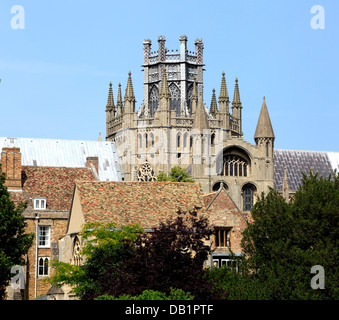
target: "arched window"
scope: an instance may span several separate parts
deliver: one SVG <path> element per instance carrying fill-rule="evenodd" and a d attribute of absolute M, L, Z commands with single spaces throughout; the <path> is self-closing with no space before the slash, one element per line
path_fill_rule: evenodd
<path fill-rule="evenodd" d="M 146 162 L 141 165 L 138 171 L 138 181 L 155 181 L 156 179 L 153 168 L 152 167 L 149 162 L 146 161 Z"/>
<path fill-rule="evenodd" d="M 219 165 L 219 169 L 218 171 L 220 176 L 230 176 L 247 177 L 248 175 L 248 169 L 249 165 L 248 161 L 244 158 L 238 155 L 229 154 L 225 154 L 223 157 L 223 161 Z"/>
<path fill-rule="evenodd" d="M 266 142 L 266 157 L 269 157 L 269 142 Z"/>
<path fill-rule="evenodd" d="M 187 132 L 186 132 L 183 137 L 183 147 L 186 149 L 187 148 L 188 134 Z"/>
<path fill-rule="evenodd" d="M 81 257 L 81 246 L 80 241 L 78 237 L 75 237 L 73 244 L 73 258 L 74 264 L 79 266 L 81 263 L 82 258 Z"/>
<path fill-rule="evenodd" d="M 180 106 L 181 102 L 180 95 L 180 90 L 176 84 L 172 83 L 169 86 L 169 90 L 171 94 L 171 98 L 170 105 L 171 110 L 176 110 L 176 114 L 179 115 L 180 115 Z"/>
<path fill-rule="evenodd" d="M 144 134 L 145 142 L 145 147 L 148 148 L 148 134 L 146 133 Z"/>
<path fill-rule="evenodd" d="M 159 92 L 158 88 L 154 85 L 153 85 L 149 93 L 149 108 L 151 115 L 152 117 L 157 109 L 159 104 Z"/>
<path fill-rule="evenodd" d="M 243 207 L 243 211 L 251 211 L 254 204 L 254 197 L 256 193 L 256 187 L 251 184 L 245 184 L 242 190 L 242 197 Z"/>
<path fill-rule="evenodd" d="M 155 134 L 151 133 L 149 134 L 150 146 L 151 147 L 155 146 L 154 145 L 154 135 Z"/>
<path fill-rule="evenodd" d="M 142 149 L 142 138 L 141 134 L 138 134 L 138 144 L 140 149 Z"/>
<path fill-rule="evenodd" d="M 215 133 L 212 133 L 211 138 L 211 145 L 214 145 L 215 143 Z"/>
<path fill-rule="evenodd" d="M 225 182 L 221 181 L 219 181 L 215 183 L 212 188 L 214 190 L 212 191 L 217 191 L 221 188 L 223 187 L 224 188 L 227 190 L 228 190 L 228 186 Z"/>
<path fill-rule="evenodd" d="M 179 132 L 177 135 L 177 148 L 180 148 L 181 146 L 181 135 Z"/>

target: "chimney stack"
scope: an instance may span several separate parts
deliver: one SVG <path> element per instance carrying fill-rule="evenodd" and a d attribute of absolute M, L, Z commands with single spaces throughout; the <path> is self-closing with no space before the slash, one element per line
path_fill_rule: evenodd
<path fill-rule="evenodd" d="M 2 172 L 6 173 L 6 179 L 5 184 L 9 190 L 22 190 L 22 183 L 21 179 L 22 171 L 21 157 L 20 148 L 10 147 L 2 147 L 1 158 Z"/>

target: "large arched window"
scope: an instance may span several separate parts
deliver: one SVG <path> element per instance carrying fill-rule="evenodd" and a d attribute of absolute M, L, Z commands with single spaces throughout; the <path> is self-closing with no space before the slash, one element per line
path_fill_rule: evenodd
<path fill-rule="evenodd" d="M 245 184 L 242 189 L 242 195 L 243 211 L 251 211 L 254 204 L 254 198 L 256 194 L 256 190 L 255 186 L 249 183 L 247 184 Z"/>
<path fill-rule="evenodd" d="M 141 165 L 138 171 L 138 181 L 155 181 L 156 179 L 153 168 L 152 167 L 150 163 L 146 161 L 146 162 Z"/>
<path fill-rule="evenodd" d="M 222 164 L 222 166 L 219 170 L 221 176 L 230 176 L 247 177 L 249 174 L 249 165 L 248 161 L 244 158 L 238 155 L 230 154 L 224 154 Z"/>
<path fill-rule="evenodd" d="M 157 110 L 159 103 L 159 92 L 158 88 L 154 85 L 153 85 L 150 91 L 149 96 L 149 108 L 151 116 L 153 116 L 155 111 Z"/>
<path fill-rule="evenodd" d="M 176 114 L 179 115 L 180 115 L 180 106 L 181 102 L 180 95 L 180 90 L 176 84 L 172 83 L 169 86 L 169 90 L 171 94 L 171 98 L 170 105 L 171 110 L 176 110 Z"/>

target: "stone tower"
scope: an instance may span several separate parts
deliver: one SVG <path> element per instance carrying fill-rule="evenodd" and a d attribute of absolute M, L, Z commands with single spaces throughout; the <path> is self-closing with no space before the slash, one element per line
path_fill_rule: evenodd
<path fill-rule="evenodd" d="M 160 172 L 168 173 L 172 167 L 178 165 L 186 169 L 201 186 L 204 193 L 218 190 L 220 187 L 224 187 L 236 205 L 243 211 L 251 210 L 257 194 L 268 191 L 268 187 L 273 187 L 273 161 L 274 135 L 265 100 L 263 102 L 254 138 L 255 145 L 243 140 L 242 115 L 243 106 L 240 97 L 239 80 L 235 79 L 234 91 L 231 108 L 225 73 L 222 71 L 220 90 L 217 101 L 217 90 L 213 89 L 210 109 L 205 105 L 203 96 L 203 43 L 200 38 L 195 41 L 195 54 L 187 50 L 187 36 L 179 36 L 180 51 L 167 50 L 165 37 L 161 36 L 158 39 L 158 52 L 151 52 L 152 46 L 151 40 L 144 40 L 144 100 L 137 111 L 132 81 L 132 75 L 129 71 L 124 100 L 122 100 L 121 85 L 119 84 L 116 106 L 114 102 L 112 85 L 110 84 L 106 109 L 106 140 L 116 141 L 123 172 L 127 181 L 132 180 L 154 181 Z"/>

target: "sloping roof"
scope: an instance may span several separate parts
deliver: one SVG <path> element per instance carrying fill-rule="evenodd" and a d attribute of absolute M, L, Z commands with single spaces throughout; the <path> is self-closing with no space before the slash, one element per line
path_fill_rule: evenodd
<path fill-rule="evenodd" d="M 274 179 L 275 189 L 281 190 L 284 176 L 284 168 L 286 165 L 288 182 L 290 190 L 298 190 L 302 177 L 302 173 L 308 174 L 312 168 L 313 173 L 318 173 L 320 176 L 327 177 L 332 174 L 334 169 L 339 169 L 339 152 L 312 151 L 292 150 L 282 150 L 276 149 L 274 152 Z"/>
<path fill-rule="evenodd" d="M 22 155 L 22 165 L 29 166 L 65 167 L 78 168 L 86 166 L 86 157 L 99 157 L 99 179 L 105 181 L 122 181 L 122 174 L 117 150 L 115 142 L 107 141 L 68 140 L 27 138 L 12 138 L 0 137 L 0 152 L 3 147 L 19 147 Z"/>
<path fill-rule="evenodd" d="M 88 168 L 74 168 L 52 167 L 44 167 L 22 166 L 22 182 L 23 180 L 22 192 L 10 192 L 12 200 L 16 203 L 24 201 L 28 203 L 27 209 L 33 209 L 33 201 L 30 199 L 39 198 L 46 198 L 47 210 L 70 210 L 71 203 L 73 195 L 75 180 L 94 180 L 95 178 L 92 170 Z"/>
<path fill-rule="evenodd" d="M 198 184 L 192 183 L 158 182 L 103 182 L 99 181 L 93 182 L 80 181 L 82 182 L 76 182 L 76 187 L 79 194 L 82 211 L 86 223 L 89 222 L 101 222 L 103 223 L 114 222 L 118 225 L 123 225 L 133 223 L 139 223 L 145 228 L 150 228 L 157 227 L 160 221 L 164 222 L 177 213 L 179 209 L 186 212 L 192 210 L 196 207 L 201 208 L 198 212 L 203 211 L 204 206 Z"/>

